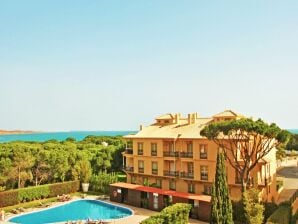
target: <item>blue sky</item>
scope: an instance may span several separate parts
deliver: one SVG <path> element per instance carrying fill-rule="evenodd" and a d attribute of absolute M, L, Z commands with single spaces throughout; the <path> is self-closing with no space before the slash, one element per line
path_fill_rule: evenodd
<path fill-rule="evenodd" d="M 0 7 L 0 129 L 56 130 L 135 130 L 141 124 L 150 124 L 157 115 L 169 112 L 180 112 L 184 114 L 197 111 L 201 116 L 209 116 L 225 109 L 231 109 L 249 116 L 260 117 L 269 122 L 275 122 L 283 128 L 298 128 L 298 1 L 201 1 L 159 0 L 143 1 L 139 0 L 123 1 L 118 0 L 92 1 L 64 0 L 26 1 L 2 0 Z"/>

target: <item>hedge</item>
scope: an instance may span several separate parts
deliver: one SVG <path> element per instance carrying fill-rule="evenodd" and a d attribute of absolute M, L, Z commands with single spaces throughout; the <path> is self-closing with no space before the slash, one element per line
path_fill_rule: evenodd
<path fill-rule="evenodd" d="M 80 182 L 78 181 L 70 181 L 68 182 L 58 183 L 54 184 L 42 185 L 34 187 L 30 187 L 0 192 L 0 207 L 4 207 L 14 205 L 23 202 L 33 201 L 33 200 L 51 197 L 55 197 L 58 195 L 73 193 L 78 191 L 80 187 Z"/>
<path fill-rule="evenodd" d="M 80 188 L 80 182 L 78 181 L 70 181 L 68 182 L 58 183 L 47 185 L 49 186 L 50 194 L 49 196 L 52 197 L 56 197 L 54 196 L 65 194 L 77 192 Z"/>
<path fill-rule="evenodd" d="M 191 209 L 191 205 L 183 203 L 176 203 L 176 204 L 169 206 L 165 208 L 158 214 L 150 217 L 142 221 L 141 224 L 184 224 L 188 223 L 189 214 Z"/>
<path fill-rule="evenodd" d="M 287 205 L 280 205 L 275 211 L 267 220 L 266 224 L 289 224 L 291 220 L 291 206 Z"/>

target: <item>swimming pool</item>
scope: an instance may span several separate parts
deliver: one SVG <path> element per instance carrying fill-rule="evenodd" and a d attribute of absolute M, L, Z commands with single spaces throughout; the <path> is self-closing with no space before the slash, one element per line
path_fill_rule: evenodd
<path fill-rule="evenodd" d="M 110 203 L 94 200 L 81 199 L 67 203 L 54 207 L 38 211 L 16 216 L 8 220 L 8 221 L 16 223 L 29 224 L 36 224 L 51 223 L 90 219 L 95 220 L 110 220 L 122 218 L 129 216 L 133 214 L 132 210 L 127 208 L 110 204 Z"/>

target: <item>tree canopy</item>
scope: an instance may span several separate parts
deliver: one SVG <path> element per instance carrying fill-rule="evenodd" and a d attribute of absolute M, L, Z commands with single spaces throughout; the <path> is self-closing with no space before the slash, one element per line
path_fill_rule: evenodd
<path fill-rule="evenodd" d="M 121 152 L 125 149 L 124 139 L 121 137 L 87 136 L 83 141 L 75 141 L 75 139 L 69 138 L 61 142 L 54 140 L 43 142 L 25 142 L 19 141 L 4 143 L 0 143 L 0 189 L 12 189 L 12 188 L 28 186 L 72 180 L 86 180 L 90 179 L 90 167 L 93 174 L 97 174 L 103 171 L 117 171 L 121 170 L 122 161 Z M 102 144 L 104 142 L 109 144 Z"/>
<path fill-rule="evenodd" d="M 268 124 L 260 119 L 255 121 L 249 118 L 241 118 L 243 119 L 213 122 L 206 126 L 201 131 L 201 135 L 206 137 L 209 139 L 214 141 L 219 147 L 223 149 L 227 159 L 232 167 L 238 172 L 242 181 L 242 185 L 243 191 L 246 187 L 246 185 L 250 180 L 250 172 L 260 161 L 263 158 L 274 148 L 280 144 L 288 141 L 289 135 L 287 131 L 281 129 L 274 123 Z"/>

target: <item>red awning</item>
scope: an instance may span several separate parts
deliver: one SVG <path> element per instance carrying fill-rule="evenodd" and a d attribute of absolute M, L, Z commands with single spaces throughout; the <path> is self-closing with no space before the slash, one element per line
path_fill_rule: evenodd
<path fill-rule="evenodd" d="M 194 200 L 210 202 L 211 201 L 211 197 L 207 195 L 200 195 L 188 193 L 174 191 L 172 190 L 165 190 L 158 188 L 151 187 L 133 184 L 118 182 L 119 183 L 110 184 L 110 186 L 129 189 L 134 190 L 152 193 L 155 193 L 163 195 L 168 195 L 176 197 L 190 199 Z"/>

